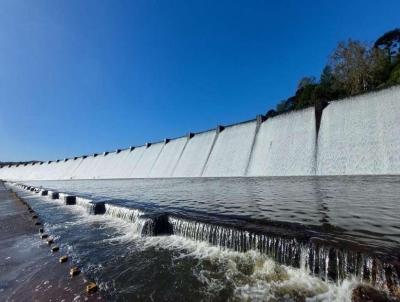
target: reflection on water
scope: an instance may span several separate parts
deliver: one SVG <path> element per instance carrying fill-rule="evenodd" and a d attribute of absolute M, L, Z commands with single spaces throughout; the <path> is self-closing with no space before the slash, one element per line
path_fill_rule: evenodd
<path fill-rule="evenodd" d="M 170 236 L 142 237 L 130 222 L 107 215 L 88 215 L 81 206 L 67 206 L 58 201 L 36 195 L 30 192 L 20 192 L 45 223 L 45 228 L 60 246 L 62 253 L 68 253 L 90 278 L 95 280 L 108 300 L 117 301 L 268 301 L 303 301 L 307 298 L 311 298 L 315 301 L 350 301 L 351 291 L 357 284 L 356 280 L 349 279 L 339 284 L 324 281 L 319 278 L 311 276 L 308 270 L 304 267 L 297 269 L 278 264 L 265 255 L 252 250 L 245 252 L 236 252 L 209 245 L 207 242 L 199 242 L 175 235 Z"/>
<path fill-rule="evenodd" d="M 46 227 L 64 244 L 62 248 L 66 250 L 85 268 L 86 272 L 100 283 L 103 290 L 112 300 L 146 299 L 155 300 L 190 300 L 194 301 L 217 300 L 303 301 L 306 297 L 317 301 L 349 301 L 352 289 L 361 279 L 393 293 L 399 287 L 398 268 L 369 257 L 368 253 L 398 262 L 400 226 L 397 199 L 400 194 L 400 176 L 336 177 L 236 178 L 98 180 L 76 181 L 39 181 L 30 184 L 100 200 L 107 199 L 105 215 L 89 215 L 79 206 L 65 206 L 58 202 L 23 191 L 46 223 Z M 142 211 L 168 213 L 174 236 L 141 236 L 149 220 Z M 303 236 L 313 240 L 311 244 L 302 244 Z M 271 236 L 272 230 L 282 232 L 277 236 Z M 361 249 L 361 253 L 349 251 Z M 260 230 L 270 234 L 264 236 Z"/>
<path fill-rule="evenodd" d="M 232 217 L 254 221 L 259 223 L 278 222 L 297 224 L 329 234 L 339 240 L 353 241 L 375 248 L 394 250 L 399 248 L 400 240 L 400 209 L 398 205 L 400 193 L 400 176 L 336 176 L 334 177 L 285 177 L 263 178 L 209 178 L 102 180 L 58 181 L 35 181 L 30 184 L 78 194 L 87 194 L 94 198 L 104 198 L 121 199 L 120 204 L 136 206 L 140 205 L 160 207 L 164 211 L 186 215 L 191 212 Z"/>

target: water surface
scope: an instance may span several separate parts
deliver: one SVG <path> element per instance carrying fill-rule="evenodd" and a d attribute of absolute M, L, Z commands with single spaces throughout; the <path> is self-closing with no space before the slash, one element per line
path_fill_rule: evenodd
<path fill-rule="evenodd" d="M 285 177 L 263 178 L 186 178 L 164 179 L 84 180 L 62 181 L 34 181 L 29 184 L 77 194 L 86 194 L 95 199 L 110 199 L 127 207 L 132 206 L 157 207 L 166 212 L 187 215 L 206 215 L 219 221 L 235 219 L 264 225 L 280 223 L 284 225 L 294 225 L 300 229 L 316 231 L 315 237 L 327 235 L 336 240 L 356 243 L 380 250 L 385 250 L 392 253 L 400 247 L 400 209 L 398 205 L 400 193 L 400 176 L 336 176 L 334 177 Z"/>

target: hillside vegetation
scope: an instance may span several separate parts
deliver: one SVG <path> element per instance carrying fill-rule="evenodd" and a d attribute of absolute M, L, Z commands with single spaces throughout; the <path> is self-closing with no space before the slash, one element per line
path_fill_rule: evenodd
<path fill-rule="evenodd" d="M 304 77 L 299 82 L 295 95 L 279 102 L 275 110 L 268 111 L 267 116 L 272 116 L 285 112 L 313 106 L 319 102 L 334 100 L 343 98 L 359 94 L 400 84 L 400 27 L 385 33 L 372 44 L 365 43 L 350 39 L 347 41 L 338 43 L 337 47 L 330 56 L 328 64 L 323 69 L 319 79 L 312 77 Z"/>

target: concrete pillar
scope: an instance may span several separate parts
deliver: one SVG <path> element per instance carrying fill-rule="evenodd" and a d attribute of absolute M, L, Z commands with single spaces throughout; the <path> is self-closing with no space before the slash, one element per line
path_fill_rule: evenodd
<path fill-rule="evenodd" d="M 93 201 L 89 203 L 92 205 L 91 210 L 91 214 L 98 215 L 104 214 L 106 209 L 105 208 L 105 203 L 104 201 L 100 201 L 96 202 Z"/>
<path fill-rule="evenodd" d="M 65 197 L 64 195 L 63 201 L 64 199 L 64 204 L 69 205 L 75 205 L 76 203 L 76 196 L 70 195 L 66 195 Z"/>
<path fill-rule="evenodd" d="M 257 126 L 260 126 L 266 119 L 267 118 L 263 115 L 257 115 L 256 119 L 257 123 Z"/>
<path fill-rule="evenodd" d="M 314 104 L 315 111 L 316 131 L 318 138 L 318 135 L 322 118 L 323 111 L 329 104 L 329 102 L 325 101 L 319 101 Z"/>
<path fill-rule="evenodd" d="M 225 128 L 224 126 L 220 125 L 219 124 L 216 128 L 216 130 L 217 134 L 221 133 Z"/>

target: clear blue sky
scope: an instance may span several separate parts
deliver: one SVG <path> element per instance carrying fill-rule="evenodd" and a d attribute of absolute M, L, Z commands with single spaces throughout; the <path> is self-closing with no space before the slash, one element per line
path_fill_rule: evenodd
<path fill-rule="evenodd" d="M 400 25 L 400 1 L 281 1 L 157 1 L 153 0 L 133 1 L 102 1 L 98 0 L 36 1 L 2 0 L 0 4 L 0 160 L 55 159 L 125 147 L 182 135 L 189 131 L 199 131 L 223 124 L 249 119 L 274 107 L 278 101 L 292 95 L 300 77 L 308 75 L 318 76 L 338 41 L 350 38 L 371 42 L 382 33 Z"/>

